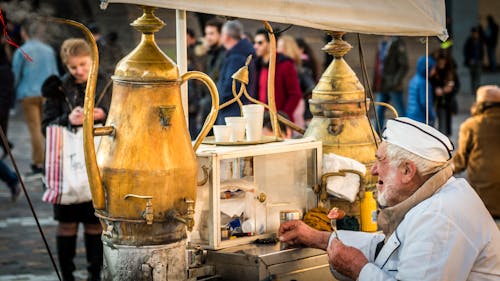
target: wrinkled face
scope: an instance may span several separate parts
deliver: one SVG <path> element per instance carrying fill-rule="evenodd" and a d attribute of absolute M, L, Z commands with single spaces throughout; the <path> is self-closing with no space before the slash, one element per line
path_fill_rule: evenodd
<path fill-rule="evenodd" d="M 254 39 L 254 48 L 257 56 L 260 57 L 267 55 L 269 52 L 269 43 L 266 39 L 266 37 L 262 34 L 257 34 Z"/>
<path fill-rule="evenodd" d="M 76 84 L 84 83 L 88 80 L 89 70 L 90 72 L 91 61 L 91 57 L 89 56 L 74 56 L 68 58 L 66 65 L 70 73 L 75 79 Z"/>
<path fill-rule="evenodd" d="M 372 175 L 378 176 L 377 188 L 378 192 L 377 200 L 380 205 L 386 207 L 390 207 L 395 205 L 406 199 L 404 187 L 402 180 L 402 175 L 401 170 L 392 163 L 390 163 L 386 155 L 386 143 L 382 142 L 376 154 L 376 162 L 371 171 Z"/>
<path fill-rule="evenodd" d="M 208 24 L 205 28 L 205 40 L 208 45 L 208 46 L 213 47 L 219 44 L 221 36 L 221 34 L 220 34 L 215 26 L 208 26 Z"/>

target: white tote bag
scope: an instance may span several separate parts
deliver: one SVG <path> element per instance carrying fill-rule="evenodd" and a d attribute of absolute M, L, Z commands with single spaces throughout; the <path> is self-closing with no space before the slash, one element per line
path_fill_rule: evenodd
<path fill-rule="evenodd" d="M 51 175 L 47 174 L 47 189 L 42 197 L 43 201 L 55 204 L 60 204 L 64 205 L 81 203 L 91 201 L 92 198 L 86 170 L 83 143 L 83 128 L 81 127 L 76 129 L 76 133 L 60 126 L 52 126 L 51 130 L 59 130 L 61 142 L 59 157 L 59 163 L 60 177 L 59 181 L 50 180 Z M 94 140 L 96 150 L 100 141 L 100 137 L 95 137 Z M 49 127 L 46 131 L 49 132 Z"/>

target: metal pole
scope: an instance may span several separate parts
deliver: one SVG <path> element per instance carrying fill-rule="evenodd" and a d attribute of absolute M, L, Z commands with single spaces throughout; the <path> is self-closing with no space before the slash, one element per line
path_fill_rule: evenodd
<path fill-rule="evenodd" d="M 187 28 L 186 19 L 186 10 L 176 10 L 176 45 L 177 63 L 181 75 L 187 72 L 187 55 L 186 32 Z M 182 104 L 187 124 L 189 124 L 188 111 L 188 87 L 186 82 L 181 85 L 181 94 Z"/>
<path fill-rule="evenodd" d="M 427 35 L 425 40 L 426 46 L 426 84 L 425 82 L 426 90 L 425 88 L 426 96 L 426 123 L 428 126 L 429 122 L 429 87 L 428 82 L 429 84 L 429 79 L 428 74 L 429 76 L 429 69 L 428 71 L 429 65 L 428 56 L 429 52 L 428 47 L 428 37 Z"/>

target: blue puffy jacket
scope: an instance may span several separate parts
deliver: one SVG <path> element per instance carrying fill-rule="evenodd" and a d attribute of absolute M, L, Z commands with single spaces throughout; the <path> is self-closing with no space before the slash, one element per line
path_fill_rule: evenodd
<path fill-rule="evenodd" d="M 247 39 L 242 39 L 232 48 L 226 52 L 226 57 L 224 58 L 217 83 L 217 88 L 219 93 L 220 105 L 230 100 L 234 97 L 232 93 L 232 80 L 231 76 L 245 64 L 248 55 L 255 53 L 252 44 Z M 225 124 L 224 118 L 228 116 L 240 116 L 240 110 L 238 105 L 236 102 L 219 111 L 216 124 Z M 240 86 L 238 82 L 236 88 L 238 92 Z M 242 100 L 245 104 L 246 99 L 242 98 Z M 249 77 L 250 81 L 253 77 Z"/>
<path fill-rule="evenodd" d="M 426 121 L 426 63 L 425 56 L 421 56 L 417 62 L 417 69 L 415 74 L 410 81 L 408 87 L 408 96 L 407 113 L 407 117 L 417 121 L 425 123 Z M 430 83 L 428 83 L 428 100 L 429 120 L 429 124 L 433 124 L 435 120 L 436 114 L 433 105 L 433 94 L 432 87 Z M 435 61 L 429 57 L 428 68 L 429 74 L 431 69 L 435 67 Z"/>

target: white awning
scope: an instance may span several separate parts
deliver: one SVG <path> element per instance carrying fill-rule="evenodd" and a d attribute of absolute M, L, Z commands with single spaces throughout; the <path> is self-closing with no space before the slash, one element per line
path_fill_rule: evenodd
<path fill-rule="evenodd" d="M 125 3 L 147 5 L 151 6 L 236 17 L 299 25 L 324 30 L 330 30 L 352 32 L 368 34 L 416 36 L 437 36 L 444 41 L 448 36 L 445 23 L 445 0 L 439 0 L 100 0 L 106 3 Z"/>

